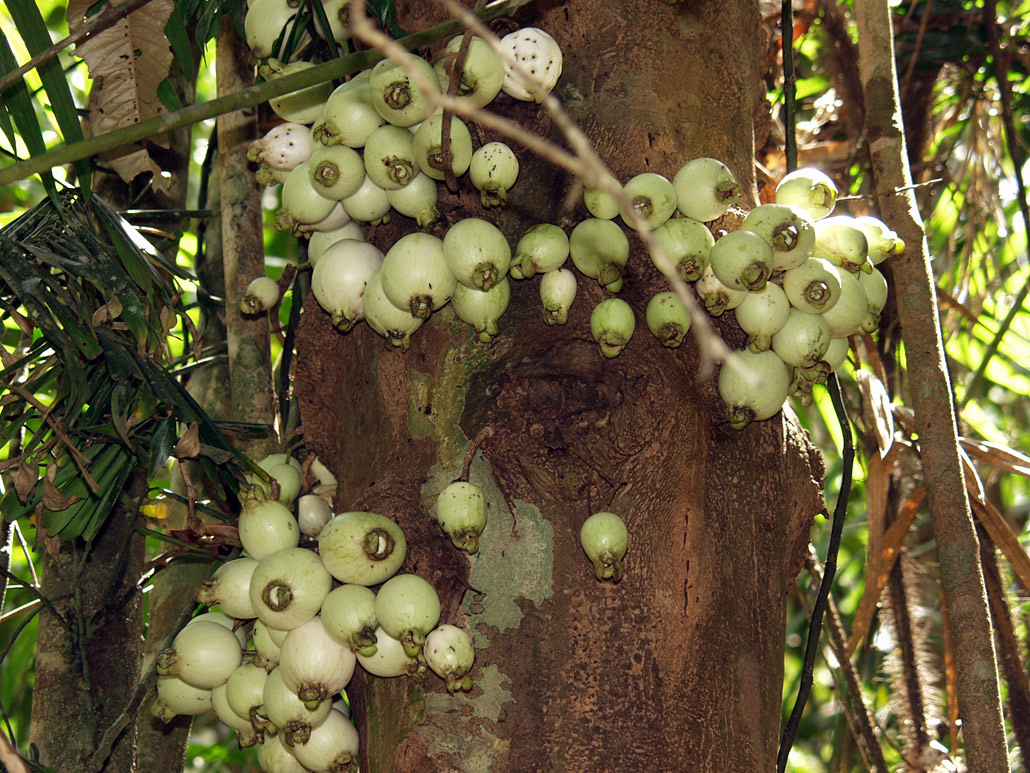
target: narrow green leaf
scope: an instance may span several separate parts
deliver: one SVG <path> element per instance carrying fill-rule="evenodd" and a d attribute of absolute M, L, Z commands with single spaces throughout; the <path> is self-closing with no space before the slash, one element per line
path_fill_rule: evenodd
<path fill-rule="evenodd" d="M 333 36 L 331 27 L 321 0 L 317 0 L 311 4 L 313 9 L 313 15 L 318 29 L 322 31 L 326 43 L 332 58 L 337 58 L 340 54 L 336 40 Z"/>
<path fill-rule="evenodd" d="M 180 69 L 186 78 L 191 78 L 194 70 L 193 54 L 186 28 L 183 12 L 180 7 L 180 3 L 176 3 L 168 19 L 164 31 Z"/>
<path fill-rule="evenodd" d="M 157 96 L 162 105 L 170 111 L 180 110 L 183 106 L 177 93 L 169 78 L 165 78 L 159 85 L 157 89 Z"/>
<path fill-rule="evenodd" d="M 82 140 L 83 134 L 77 108 L 73 99 L 67 77 L 64 72 L 59 58 L 56 54 L 36 67 L 36 69 L 50 102 L 51 107 L 66 144 Z M 51 47 L 53 41 L 35 0 L 8 0 L 7 7 L 30 54 L 34 56 Z M 88 159 L 75 163 L 78 184 L 88 196 L 91 185 L 91 171 Z"/>
<path fill-rule="evenodd" d="M 116 498 L 122 491 L 134 470 L 135 466 L 133 457 L 127 456 L 125 461 L 116 477 L 108 487 L 108 494 L 96 509 L 92 518 L 83 525 L 81 536 L 88 542 L 92 542 L 103 525 L 115 510 L 118 504 Z"/>
<path fill-rule="evenodd" d="M 106 363 L 111 378 L 117 381 L 126 381 L 132 377 L 143 378 L 144 374 L 140 370 L 137 361 L 123 341 L 118 340 L 112 332 L 104 328 L 97 328 L 97 333 L 105 354 Z"/>
<path fill-rule="evenodd" d="M 148 479 L 155 478 L 167 462 L 177 441 L 176 428 L 176 421 L 171 417 L 165 417 L 158 422 L 152 433 L 150 443 L 150 459 L 148 471 Z"/>
<path fill-rule="evenodd" d="M 46 147 L 32 101 L 26 84 L 23 78 L 0 93 L 0 102 L 5 103 L 30 154 L 34 156 L 46 153 Z M 6 36 L 0 36 L 0 76 L 17 69 L 18 64 Z M 40 177 L 50 198 L 56 205 L 59 201 L 55 181 L 50 171 L 40 172 Z"/>

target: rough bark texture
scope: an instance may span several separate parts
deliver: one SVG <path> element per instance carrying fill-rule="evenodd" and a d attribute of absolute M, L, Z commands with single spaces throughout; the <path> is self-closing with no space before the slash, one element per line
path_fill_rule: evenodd
<path fill-rule="evenodd" d="M 120 715 L 139 678 L 141 596 L 135 584 L 142 573 L 143 536 L 134 532 L 135 515 L 120 509 L 113 513 L 90 548 L 68 543 L 54 544 L 55 553 L 45 552 L 41 593 L 51 600 L 66 624 L 61 623 L 45 606 L 40 614 L 30 738 L 40 751 L 40 761 L 61 773 L 78 773 L 87 769 L 85 764 L 109 724 Z M 130 728 L 115 745 L 103 770 L 113 772 L 134 770 L 136 753 L 135 734 Z"/>
<path fill-rule="evenodd" d="M 860 0 L 856 4 L 866 110 L 866 128 L 880 213 L 907 243 L 906 252 L 892 264 L 899 319 L 904 337 L 908 372 L 930 512 L 939 553 L 942 578 L 956 654 L 959 705 L 970 771 L 1009 771 L 993 638 L 979 557 L 979 549 L 960 462 L 950 380 L 946 367 L 933 281 L 922 221 L 915 204 L 900 115 L 889 9 L 885 1 Z"/>
<path fill-rule="evenodd" d="M 358 676 L 349 689 L 363 737 L 362 770 L 386 771 L 769 770 L 775 762 L 779 729 L 786 593 L 803 563 L 812 518 L 821 508 L 821 459 L 789 414 L 735 433 L 726 424 L 713 380 L 701 381 L 697 346 L 664 349 L 643 325 L 643 307 L 663 284 L 635 239 L 622 297 L 636 309 L 639 327 L 627 350 L 613 360 L 604 359 L 589 334 L 589 314 L 605 293 L 584 276 L 567 326 L 548 329 L 540 319 L 537 280 L 512 283 L 512 300 L 495 343 L 485 346 L 445 308 L 414 334 L 408 352 L 390 351 L 365 324 L 341 336 L 314 302 L 307 303 L 300 331 L 297 383 L 305 442 L 339 478 L 336 510 L 376 510 L 395 518 L 407 535 L 410 551 L 404 568 L 433 582 L 443 601 L 443 620 L 472 630 L 477 650 L 473 692 L 450 697 L 434 677 L 423 684 Z M 551 31 L 566 55 L 559 95 L 621 180 L 647 170 L 671 176 L 690 157 L 710 155 L 724 159 L 753 197 L 753 122 L 764 113 L 757 61 L 758 6 L 709 2 L 676 5 L 622 0 L 609 3 L 552 3 L 520 21 Z M 483 214 L 477 193 L 464 181 L 459 195 L 440 198 L 449 222 L 471 215 L 497 221 L 512 244 L 532 222 L 574 223 L 587 216 L 579 203 L 564 207 L 572 181 L 521 152 L 522 171 L 506 212 Z M 478 555 L 468 558 L 453 549 L 430 516 L 437 492 L 460 475 L 471 440 L 490 427 L 471 466 L 471 480 L 486 491 L 490 516 Z M 622 514 L 631 534 L 623 581 L 617 585 L 598 583 L 579 545 L 579 525 L 600 509 Z M 545 135 L 553 130 L 542 109 L 500 98 L 494 106 Z M 411 222 L 397 217 L 371 237 L 384 250 Z M 743 336 L 727 318 L 720 327 L 739 346 Z M 401 21 L 410 30 L 431 20 L 427 14 Z"/>
<path fill-rule="evenodd" d="M 239 304 L 251 279 L 265 274 L 262 218 L 260 190 L 246 156 L 249 143 L 258 138 L 256 109 L 249 108 L 220 116 L 217 121 L 219 186 L 222 218 L 222 244 L 225 279 L 225 309 L 232 401 L 232 418 L 236 421 L 249 421 L 271 425 L 274 414 L 270 360 L 270 333 L 266 314 L 243 316 Z M 217 39 L 217 88 L 220 95 L 233 93 L 253 84 L 253 69 L 248 65 L 249 51 L 229 19 L 224 18 Z M 248 449 L 243 441 L 244 451 L 257 452 L 260 448 Z"/>

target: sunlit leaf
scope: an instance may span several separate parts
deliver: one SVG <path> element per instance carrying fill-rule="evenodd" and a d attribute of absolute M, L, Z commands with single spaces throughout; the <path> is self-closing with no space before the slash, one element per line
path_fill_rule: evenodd
<path fill-rule="evenodd" d="M 53 56 L 37 66 L 36 70 L 46 91 L 51 108 L 63 135 L 66 144 L 82 140 L 83 136 L 78 110 L 74 102 L 68 80 L 57 56 Z M 53 42 L 35 0 L 14 0 L 7 3 L 7 7 L 30 54 L 34 56 L 49 48 Z M 88 194 L 91 184 L 91 171 L 89 161 L 83 160 L 75 163 L 75 168 L 78 185 Z"/>

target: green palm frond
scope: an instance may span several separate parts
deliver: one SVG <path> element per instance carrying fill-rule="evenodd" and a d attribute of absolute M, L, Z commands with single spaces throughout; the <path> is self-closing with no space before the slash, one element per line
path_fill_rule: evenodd
<path fill-rule="evenodd" d="M 92 539 L 117 504 L 119 494 L 136 469 L 152 475 L 167 461 L 178 438 L 178 426 L 198 424 L 202 455 L 210 457 L 204 466 L 218 485 L 232 490 L 249 465 L 168 369 L 166 339 L 178 316 L 184 314 L 175 280 L 187 275 L 156 251 L 102 199 L 75 190 L 61 193 L 59 206 L 47 199 L 0 232 L 0 318 L 6 323 L 6 334 L 21 339 L 17 357 L 6 356 L 0 375 L 5 391 L 0 403 L 0 439 L 10 445 L 8 467 L 19 466 L 21 485 L 8 491 L 0 505 L 8 519 L 36 515 L 38 524 L 57 537 Z"/>

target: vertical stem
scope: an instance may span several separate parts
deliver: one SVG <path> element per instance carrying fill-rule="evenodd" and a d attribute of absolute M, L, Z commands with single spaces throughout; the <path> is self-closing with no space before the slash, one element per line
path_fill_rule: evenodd
<path fill-rule="evenodd" d="M 266 315 L 244 316 L 238 307 L 252 278 L 265 275 L 262 213 L 259 186 L 247 160 L 248 145 L 258 137 L 257 109 L 247 108 L 219 116 L 217 129 L 222 225 L 222 241 L 225 279 L 225 309 L 233 420 L 270 424 L 274 413 L 271 375 L 269 326 Z M 253 84 L 253 70 L 248 64 L 249 51 L 236 32 L 234 25 L 226 18 L 221 26 L 216 43 L 217 88 L 220 95 L 232 94 Z"/>
<path fill-rule="evenodd" d="M 866 109 L 865 130 L 868 138 L 877 198 L 882 215 L 905 240 L 908 249 L 893 263 L 898 312 L 903 333 L 930 512 L 938 548 L 948 616 L 952 622 L 957 668 L 958 698 L 970 771 L 1009 771 L 994 646 L 977 541 L 960 462 L 950 379 L 947 372 L 927 243 L 912 189 L 899 102 L 890 11 L 886 0 L 856 0 L 861 67 Z"/>

